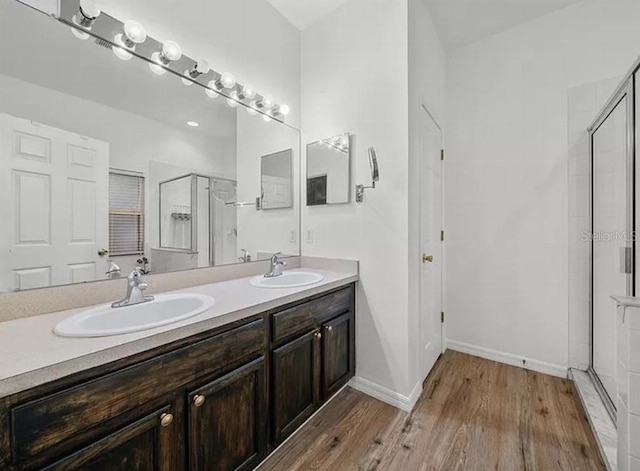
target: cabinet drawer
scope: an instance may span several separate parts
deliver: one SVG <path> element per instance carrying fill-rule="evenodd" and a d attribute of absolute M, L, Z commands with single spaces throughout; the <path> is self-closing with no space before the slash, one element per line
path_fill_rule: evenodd
<path fill-rule="evenodd" d="M 273 315 L 272 332 L 273 343 L 279 343 L 285 340 L 313 329 L 322 322 L 352 309 L 354 300 L 354 289 L 352 285 L 348 287 L 334 292 L 303 304 L 284 310 Z"/>
<path fill-rule="evenodd" d="M 137 364 L 116 372 L 19 406 L 12 408 L 10 413 L 11 425 L 12 460 L 13 464 L 32 459 L 46 452 L 53 455 L 68 451 L 103 436 L 113 428 L 119 426 L 118 417 L 130 411 L 147 407 L 161 396 L 170 394 L 200 377 L 245 362 L 253 356 L 262 355 L 264 347 L 264 325 L 261 319 L 254 322 Z"/>

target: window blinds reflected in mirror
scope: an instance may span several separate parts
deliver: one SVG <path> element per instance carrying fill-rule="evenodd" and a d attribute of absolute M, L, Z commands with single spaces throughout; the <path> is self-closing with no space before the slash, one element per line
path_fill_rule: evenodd
<path fill-rule="evenodd" d="M 139 255 L 144 254 L 144 177 L 142 176 L 116 170 L 111 170 L 109 176 L 109 252 L 110 256 Z"/>

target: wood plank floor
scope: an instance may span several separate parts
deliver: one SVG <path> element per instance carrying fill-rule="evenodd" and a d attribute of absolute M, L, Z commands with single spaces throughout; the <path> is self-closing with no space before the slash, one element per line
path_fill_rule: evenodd
<path fill-rule="evenodd" d="M 447 351 L 439 360 L 426 382 L 424 391 L 413 412 L 407 414 L 352 389 L 346 389 L 268 460 L 258 471 L 321 470 L 413 471 L 440 470 L 568 471 L 606 470 L 572 382 L 451 351 Z"/>

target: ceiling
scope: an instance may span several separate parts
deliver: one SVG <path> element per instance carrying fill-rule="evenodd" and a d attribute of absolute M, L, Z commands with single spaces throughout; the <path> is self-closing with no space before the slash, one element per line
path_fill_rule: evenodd
<path fill-rule="evenodd" d="M 424 0 L 430 12 L 444 48 L 450 50 L 462 45 L 467 44 L 503 31 L 566 7 L 581 0 Z"/>
<path fill-rule="evenodd" d="M 568 6 L 582 0 L 423 0 L 429 9 L 441 40 L 445 49 L 450 50 L 462 45 L 484 38 Z M 298 29 L 302 30 L 334 11 L 349 0 L 267 0 Z"/>
<path fill-rule="evenodd" d="M 326 16 L 349 0 L 266 0 L 271 4 L 286 18 L 297 28 L 302 31 L 315 22 Z"/>

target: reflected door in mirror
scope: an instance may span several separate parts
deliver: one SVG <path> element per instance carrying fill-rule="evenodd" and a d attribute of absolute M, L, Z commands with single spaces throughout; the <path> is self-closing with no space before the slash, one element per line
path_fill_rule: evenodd
<path fill-rule="evenodd" d="M 102 268 L 98 251 L 108 245 L 108 170 L 109 144 L 60 129 L 35 123 L 5 114 L 0 114 L 0 179 L 0 197 L 3 202 L 1 213 L 3 221 L 0 239 L 0 291 L 18 290 L 95 280 L 98 272 Z"/>

